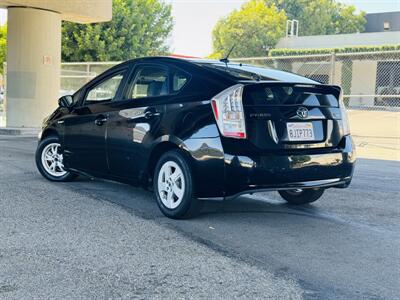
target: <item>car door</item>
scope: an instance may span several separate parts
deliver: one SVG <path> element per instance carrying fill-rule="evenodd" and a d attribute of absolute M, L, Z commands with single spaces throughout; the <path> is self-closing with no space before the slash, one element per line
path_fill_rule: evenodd
<path fill-rule="evenodd" d="M 118 103 L 118 109 L 114 110 L 110 113 L 110 118 L 107 131 L 107 145 L 110 169 L 111 174 L 120 178 L 124 178 L 133 183 L 138 183 L 145 178 L 146 168 L 151 146 L 155 140 L 162 134 L 161 122 L 165 109 L 165 104 L 170 98 L 169 67 L 159 64 L 137 64 L 126 86 L 127 87 L 124 93 L 124 99 Z"/>
<path fill-rule="evenodd" d="M 112 71 L 98 78 L 85 89 L 82 93 L 82 98 L 79 103 L 64 120 L 64 162 L 67 167 L 95 175 L 100 176 L 108 172 L 108 165 L 106 149 L 106 136 L 109 113 L 113 103 L 121 96 L 121 90 L 126 76 L 129 71 L 127 67 L 123 67 Z"/>

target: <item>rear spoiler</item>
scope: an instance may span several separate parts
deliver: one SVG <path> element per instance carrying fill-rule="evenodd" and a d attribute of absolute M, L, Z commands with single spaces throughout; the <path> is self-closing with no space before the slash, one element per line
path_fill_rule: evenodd
<path fill-rule="evenodd" d="M 330 94 L 334 95 L 338 99 L 339 99 L 342 91 L 341 87 L 337 85 L 331 85 L 316 83 L 289 82 L 266 81 L 259 81 L 261 82 L 245 84 L 245 88 L 250 87 L 259 87 L 260 85 L 264 87 L 295 87 L 304 89 L 304 92 L 309 92 L 325 94 Z"/>

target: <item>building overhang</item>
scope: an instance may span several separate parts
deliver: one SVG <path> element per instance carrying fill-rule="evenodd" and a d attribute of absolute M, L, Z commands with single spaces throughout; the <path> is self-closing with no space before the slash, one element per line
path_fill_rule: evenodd
<path fill-rule="evenodd" d="M 112 0 L 70 0 L 66 1 L 44 0 L 0 0 L 0 8 L 17 7 L 27 7 L 52 11 L 59 13 L 62 19 L 68 21 L 79 23 L 90 23 L 110 21 L 112 17 Z"/>

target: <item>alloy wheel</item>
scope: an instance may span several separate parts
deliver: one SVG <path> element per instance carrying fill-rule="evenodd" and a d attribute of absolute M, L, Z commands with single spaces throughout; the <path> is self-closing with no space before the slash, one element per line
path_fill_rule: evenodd
<path fill-rule="evenodd" d="M 163 205 L 169 209 L 174 209 L 179 206 L 183 199 L 185 191 L 185 181 L 184 176 L 182 170 L 176 162 L 170 161 L 166 161 L 162 166 L 159 172 L 158 179 L 158 192 Z"/>
<path fill-rule="evenodd" d="M 60 144 L 58 143 L 51 143 L 47 145 L 46 145 L 42 152 L 41 159 L 43 167 L 44 168 L 46 172 L 55 177 L 60 177 L 64 176 L 67 172 L 64 168 L 63 161 L 63 156 L 60 152 Z"/>

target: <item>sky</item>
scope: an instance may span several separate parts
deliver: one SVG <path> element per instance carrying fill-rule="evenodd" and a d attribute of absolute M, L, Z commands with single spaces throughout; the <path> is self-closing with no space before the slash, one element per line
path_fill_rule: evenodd
<path fill-rule="evenodd" d="M 172 51 L 177 54 L 191 55 L 196 56 L 206 56 L 212 52 L 212 31 L 214 26 L 219 19 L 229 14 L 233 9 L 238 9 L 246 0 L 171 0 L 175 24 L 171 41 Z M 400 0 L 343 0 L 342 3 L 355 5 L 357 9 L 372 13 L 373 12 L 400 11 Z"/>
<path fill-rule="evenodd" d="M 217 21 L 222 17 L 226 16 L 232 11 L 239 8 L 247 0 L 164 0 L 172 4 L 172 13 L 174 20 L 174 28 L 169 42 L 173 53 L 177 54 L 197 56 L 201 57 L 206 56 L 212 52 L 212 30 Z M 358 10 L 362 10 L 368 13 L 377 12 L 396 11 L 400 11 L 400 0 L 341 0 L 342 3 L 355 5 Z M 6 21 L 6 11 L 0 8 L 0 25 Z"/>

